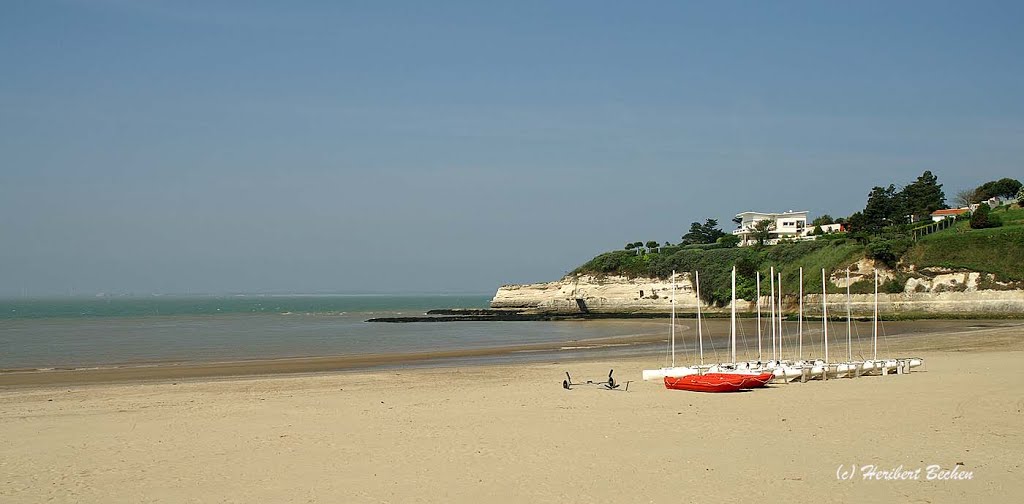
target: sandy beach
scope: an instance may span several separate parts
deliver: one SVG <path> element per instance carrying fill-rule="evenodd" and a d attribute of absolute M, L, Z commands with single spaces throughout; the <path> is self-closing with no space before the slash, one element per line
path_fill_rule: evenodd
<path fill-rule="evenodd" d="M 641 369 L 661 365 L 662 355 L 499 366 L 448 367 L 248 377 L 168 377 L 108 384 L 7 383 L 0 391 L 0 502 L 703 502 L 726 499 L 792 498 L 802 501 L 962 502 L 977 498 L 997 500 L 1024 491 L 1020 477 L 1024 427 L 1024 369 L 1024 322 L 995 320 L 944 332 L 915 334 L 889 343 L 890 351 L 927 358 L 924 368 L 909 375 L 850 379 L 773 386 L 768 389 L 738 394 L 700 394 L 666 390 L 658 383 L 638 382 Z M 611 367 L 619 381 L 633 380 L 627 391 L 582 387 L 567 391 L 560 386 L 566 370 L 578 380 L 603 378 Z M 970 472 L 971 479 L 928 479 L 933 465 L 961 477 Z M 874 465 L 876 479 L 897 468 L 905 480 L 864 479 Z"/>

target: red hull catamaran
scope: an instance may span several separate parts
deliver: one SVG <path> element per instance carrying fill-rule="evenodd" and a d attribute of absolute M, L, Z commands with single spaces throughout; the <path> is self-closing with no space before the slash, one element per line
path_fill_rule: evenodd
<path fill-rule="evenodd" d="M 751 377 L 742 375 L 719 373 L 710 373 L 702 375 L 696 374 L 679 377 L 665 377 L 664 380 L 665 387 L 669 389 L 702 392 L 734 392 L 744 389 L 743 382 Z"/>

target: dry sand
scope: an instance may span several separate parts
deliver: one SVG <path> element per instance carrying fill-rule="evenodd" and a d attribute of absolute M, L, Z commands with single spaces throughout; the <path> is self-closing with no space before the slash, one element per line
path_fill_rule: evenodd
<path fill-rule="evenodd" d="M 701 394 L 666 390 L 659 384 L 633 381 L 625 392 L 583 386 L 570 391 L 560 388 L 564 370 L 581 380 L 602 378 L 612 366 L 619 381 L 638 379 L 641 368 L 661 365 L 661 356 L 579 362 L 466 367 L 90 385 L 0 388 L 0 502 L 697 502 L 791 498 L 801 502 L 962 502 L 979 498 L 999 501 L 1024 493 L 1021 471 L 1024 427 L 1024 323 L 995 321 L 967 330 L 903 338 L 890 349 L 927 358 L 923 371 L 902 376 L 870 377 L 785 385 L 738 394 Z M 838 480 L 838 467 L 923 468 L 918 481 Z M 927 481 L 926 467 L 933 464 L 949 469 L 959 463 L 974 479 L 962 481 Z"/>

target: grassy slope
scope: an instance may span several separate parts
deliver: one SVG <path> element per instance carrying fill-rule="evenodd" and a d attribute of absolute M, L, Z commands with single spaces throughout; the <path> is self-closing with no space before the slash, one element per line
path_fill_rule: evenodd
<path fill-rule="evenodd" d="M 924 237 L 908 251 L 904 258 L 904 262 L 915 265 L 919 268 L 931 267 L 959 268 L 996 274 L 997 279 L 1004 281 L 1024 281 L 1024 208 L 1011 210 L 992 212 L 1003 220 L 1003 227 L 977 230 L 970 229 L 967 222 L 958 223 L 954 228 Z"/>
<path fill-rule="evenodd" d="M 586 273 L 600 275 L 620 274 L 631 277 L 641 276 L 667 278 L 671 271 L 685 272 L 700 271 L 702 280 L 702 297 L 721 302 L 729 297 L 729 273 L 732 265 L 737 264 L 740 270 L 738 296 L 745 299 L 753 299 L 755 286 L 754 271 L 761 271 L 763 293 L 768 290 L 770 267 L 783 271 L 783 292 L 796 293 L 799 287 L 799 267 L 804 269 L 804 292 L 818 292 L 821 287 L 821 270 L 825 268 L 827 275 L 844 268 L 865 256 L 865 246 L 841 239 L 833 241 L 822 240 L 778 245 L 758 251 L 751 248 L 713 249 L 681 249 L 677 247 L 665 247 L 662 252 L 638 256 L 632 251 L 615 251 L 602 254 L 574 270 L 573 274 Z M 952 228 L 924 237 L 907 252 L 902 262 L 922 268 L 932 266 L 967 269 L 995 274 L 997 279 L 1003 281 L 1024 281 L 1024 209 L 994 211 L 1004 222 L 1004 227 L 973 231 L 965 220 Z M 831 285 L 829 292 L 844 291 Z M 894 288 L 901 291 L 901 285 L 894 284 Z"/>
<path fill-rule="evenodd" d="M 797 293 L 799 289 L 800 268 L 803 268 L 803 289 L 805 293 L 821 292 L 821 272 L 823 268 L 827 275 L 844 268 L 864 257 L 865 251 L 864 246 L 844 240 L 827 242 L 805 242 L 767 248 L 764 253 L 764 260 L 759 270 L 765 282 L 772 266 L 778 271 L 782 271 L 782 285 L 784 293 Z M 830 285 L 830 292 L 839 292 L 838 288 Z M 768 291 L 764 284 L 761 291 Z"/>

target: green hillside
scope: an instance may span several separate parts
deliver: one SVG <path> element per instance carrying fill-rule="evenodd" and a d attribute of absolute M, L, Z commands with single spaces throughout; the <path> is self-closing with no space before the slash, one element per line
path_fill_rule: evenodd
<path fill-rule="evenodd" d="M 722 306 L 731 298 L 730 273 L 733 264 L 737 266 L 737 296 L 751 301 L 755 296 L 755 275 L 759 270 L 764 284 L 772 267 L 782 272 L 783 293 L 796 293 L 799 287 L 799 267 L 804 269 L 804 292 L 820 292 L 822 268 L 828 274 L 845 269 L 866 256 L 896 266 L 898 277 L 881 287 L 884 292 L 901 292 L 909 276 L 921 276 L 920 269 L 930 267 L 964 269 L 992 274 L 991 279 L 1003 282 L 1024 282 L 1024 210 L 1001 208 L 991 213 L 1002 220 L 1002 227 L 972 230 L 966 220 L 914 242 L 908 229 L 869 237 L 836 235 L 822 237 L 815 241 L 795 242 L 762 247 L 730 247 L 723 244 L 676 246 L 606 252 L 575 269 L 572 274 L 615 275 L 668 278 L 671 272 L 700 272 L 702 299 Z M 870 292 L 874 286 L 865 281 L 852 285 L 853 292 Z M 830 292 L 840 292 L 839 288 L 829 287 Z M 908 266 L 915 265 L 913 273 Z"/>
<path fill-rule="evenodd" d="M 970 270 L 991 273 L 999 280 L 1017 282 L 1024 281 L 1024 209 L 1011 209 L 992 212 L 1002 218 L 1003 226 L 989 229 L 970 229 L 968 222 L 960 222 L 955 227 L 921 238 L 904 256 L 903 261 L 918 268 L 935 267 Z"/>

